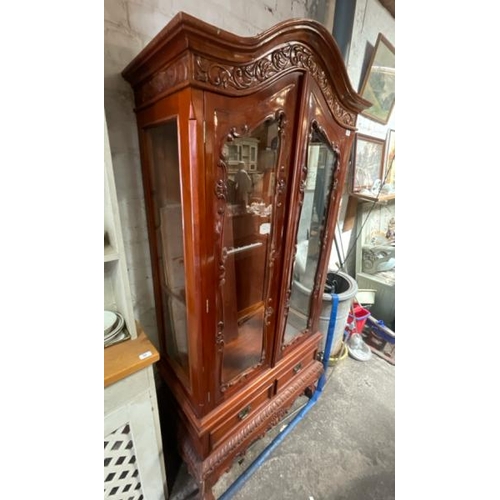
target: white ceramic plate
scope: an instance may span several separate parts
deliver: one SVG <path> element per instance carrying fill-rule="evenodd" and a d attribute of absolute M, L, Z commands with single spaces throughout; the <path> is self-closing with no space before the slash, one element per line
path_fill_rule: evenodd
<path fill-rule="evenodd" d="M 119 333 L 123 328 L 124 324 L 124 319 L 121 315 L 120 313 L 115 313 L 117 316 L 117 321 L 115 325 L 111 331 L 104 335 L 104 341 L 108 340 Z"/>
<path fill-rule="evenodd" d="M 105 336 L 110 333 L 114 329 L 118 322 L 119 318 L 116 313 L 112 311 L 104 310 L 104 336 Z"/>
<path fill-rule="evenodd" d="M 119 341 L 124 339 L 127 335 L 125 331 L 120 331 L 116 336 L 116 337 L 111 338 L 104 342 L 104 347 L 108 346 L 108 345 L 116 343 Z"/>

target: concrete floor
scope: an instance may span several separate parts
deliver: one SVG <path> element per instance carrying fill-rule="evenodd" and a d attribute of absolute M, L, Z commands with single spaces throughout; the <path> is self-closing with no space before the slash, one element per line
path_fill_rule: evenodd
<path fill-rule="evenodd" d="M 395 498 L 395 367 L 375 355 L 368 362 L 359 362 L 348 357 L 329 370 L 327 383 L 317 403 L 232 498 L 238 500 L 390 500 Z M 291 420 L 292 415 L 249 449 L 242 463 L 235 463 L 230 471 L 221 477 L 213 490 L 215 497 L 219 498 L 270 442 L 284 424 Z M 195 497 L 196 486 L 182 464 L 170 493 L 170 500 L 187 500 Z M 304 397 L 299 399 L 294 408 L 298 409 L 308 400 Z"/>

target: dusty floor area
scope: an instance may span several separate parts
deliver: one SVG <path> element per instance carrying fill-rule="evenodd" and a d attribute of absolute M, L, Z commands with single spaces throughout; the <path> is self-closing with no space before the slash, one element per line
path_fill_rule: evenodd
<path fill-rule="evenodd" d="M 328 381 L 318 401 L 293 430 L 233 496 L 234 500 L 390 500 L 395 498 L 395 367 L 375 355 L 368 362 L 361 362 L 347 358 L 328 371 Z M 234 464 L 231 470 L 220 478 L 213 490 L 216 499 L 221 496 L 272 440 L 283 425 L 292 420 L 291 416 L 248 450 L 243 462 Z M 196 485 L 187 472 L 185 466 L 181 466 L 177 474 L 170 495 L 170 500 L 186 500 L 196 498 Z M 293 408 L 298 409 L 306 402 L 306 398 L 300 398 Z"/>

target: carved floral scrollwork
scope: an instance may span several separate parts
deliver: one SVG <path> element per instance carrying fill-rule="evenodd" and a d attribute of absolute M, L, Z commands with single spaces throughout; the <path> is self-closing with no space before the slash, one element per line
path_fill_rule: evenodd
<path fill-rule="evenodd" d="M 139 104 L 143 104 L 155 96 L 180 83 L 188 79 L 189 67 L 189 56 L 185 56 L 156 74 L 148 81 L 144 83 L 137 93 L 138 98 L 137 99 Z"/>
<path fill-rule="evenodd" d="M 201 56 L 195 56 L 195 79 L 213 86 L 226 89 L 245 90 L 258 85 L 274 77 L 283 72 L 287 72 L 296 68 L 308 71 L 318 84 L 331 110 L 337 119 L 343 124 L 351 127 L 355 126 L 355 114 L 344 109 L 332 90 L 329 80 L 313 52 L 305 46 L 299 43 L 289 43 L 262 56 L 258 59 L 249 63 L 238 65 L 222 64 Z"/>
<path fill-rule="evenodd" d="M 301 207 L 302 207 L 304 200 L 304 196 L 305 190 L 307 183 L 307 177 L 308 169 L 307 165 L 303 165 L 301 171 L 301 176 L 299 188 L 299 198 L 297 202 L 300 208 Z"/>
<path fill-rule="evenodd" d="M 276 256 L 277 253 L 275 248 L 274 241 L 272 241 L 271 244 L 271 246 L 269 254 L 268 267 L 271 268 L 274 266 L 274 263 Z"/>
<path fill-rule="evenodd" d="M 223 179 L 220 179 L 216 181 L 216 183 L 215 192 L 218 199 L 221 200 L 226 200 L 227 190 L 227 186 Z"/>
<path fill-rule="evenodd" d="M 217 179 L 215 187 L 215 192 L 216 196 L 219 201 L 217 208 L 217 212 L 221 217 L 225 211 L 225 207 L 227 192 L 227 186 L 226 182 L 222 179 Z M 220 220 L 216 222 L 221 222 Z"/>
<path fill-rule="evenodd" d="M 278 110 L 277 112 L 276 110 L 275 118 L 278 123 L 278 133 L 280 137 L 280 141 L 281 139 L 282 141 L 286 134 L 287 122 L 288 124 L 285 113 L 283 110 Z M 285 168 L 282 165 L 281 169 Z"/>
<path fill-rule="evenodd" d="M 326 249 L 329 237 L 329 231 L 328 227 L 325 227 L 323 231 L 322 238 L 321 249 L 322 247 L 322 252 L 326 251 Z"/>
<path fill-rule="evenodd" d="M 267 308 L 266 309 L 264 317 L 265 325 L 268 326 L 270 325 L 270 319 L 273 313 L 274 313 L 274 309 L 270 306 Z"/>
<path fill-rule="evenodd" d="M 280 178 L 277 183 L 277 189 L 276 187 L 277 197 L 277 201 L 276 206 L 278 207 L 282 206 L 283 202 L 282 201 L 283 195 L 285 191 L 286 187 L 286 183 L 285 179 L 281 178 Z"/>
<path fill-rule="evenodd" d="M 227 257 L 227 249 L 225 246 L 222 250 L 219 262 L 219 285 L 222 286 L 225 284 L 226 280 L 226 269 L 225 264 Z"/>
<path fill-rule="evenodd" d="M 226 180 L 226 164 L 221 157 L 217 165 L 220 172 L 219 178 L 215 181 L 214 191 L 216 198 L 216 209 L 215 226 L 214 228 L 217 235 L 219 235 L 220 246 L 219 263 L 219 285 L 221 286 L 225 284 L 226 271 L 225 264 L 227 256 L 227 250 L 224 246 L 222 248 L 224 221 L 226 206 L 227 187 Z"/>
<path fill-rule="evenodd" d="M 236 127 L 232 127 L 227 137 L 227 141 L 232 141 L 237 138 L 239 138 L 248 133 L 248 125 L 244 124 L 241 128 L 241 132 L 238 132 L 238 130 Z"/>
<path fill-rule="evenodd" d="M 217 350 L 222 353 L 224 346 L 224 335 L 223 337 L 224 322 L 220 320 L 217 324 L 216 342 Z"/>

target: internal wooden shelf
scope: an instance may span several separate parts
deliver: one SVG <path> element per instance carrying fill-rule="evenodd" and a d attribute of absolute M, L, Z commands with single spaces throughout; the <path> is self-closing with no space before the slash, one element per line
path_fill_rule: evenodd
<path fill-rule="evenodd" d="M 384 203 L 395 199 L 395 194 L 385 195 L 377 197 L 371 197 L 367 195 L 357 194 L 359 193 L 354 193 L 350 195 L 350 196 L 357 199 L 361 201 L 368 201 L 380 203 Z"/>
<path fill-rule="evenodd" d="M 159 360 L 159 354 L 155 347 L 150 341 L 140 326 L 137 326 L 138 334 L 137 338 L 128 340 L 104 349 L 104 388 L 128 376 L 153 364 Z"/>

